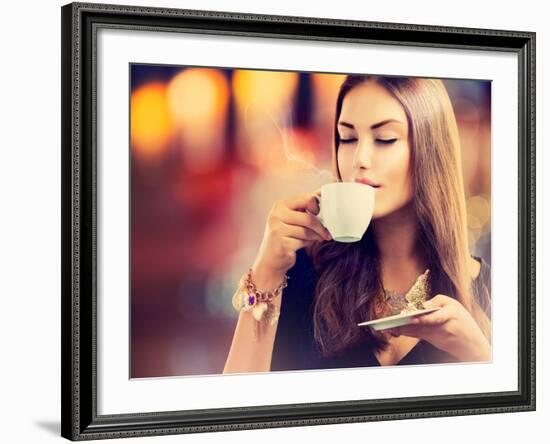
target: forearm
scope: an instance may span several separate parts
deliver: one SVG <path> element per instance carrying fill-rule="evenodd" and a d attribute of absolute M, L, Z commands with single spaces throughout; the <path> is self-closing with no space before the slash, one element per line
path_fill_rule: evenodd
<path fill-rule="evenodd" d="M 256 338 L 255 331 L 257 322 L 254 318 L 251 310 L 240 312 L 229 353 L 224 368 L 223 373 L 255 372 L 270 371 L 273 349 L 277 327 L 277 321 L 273 325 L 267 324 L 263 325 L 262 333 L 260 337 Z M 266 273 L 259 269 L 253 269 L 252 275 L 254 284 L 262 290 L 274 288 L 280 284 L 284 278 L 284 274 Z M 276 309 L 280 310 L 282 294 L 272 300 Z"/>
<path fill-rule="evenodd" d="M 479 346 L 470 351 L 463 356 L 462 360 L 465 361 L 476 362 L 480 362 L 491 361 L 492 357 L 492 349 L 491 344 L 487 341 L 485 337 L 483 337 L 484 340 L 480 342 Z"/>

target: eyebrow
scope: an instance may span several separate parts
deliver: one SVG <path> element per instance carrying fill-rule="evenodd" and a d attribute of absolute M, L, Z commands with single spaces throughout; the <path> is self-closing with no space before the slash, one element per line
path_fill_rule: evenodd
<path fill-rule="evenodd" d="M 396 123 L 402 124 L 404 123 L 400 121 L 395 119 L 387 119 L 385 120 L 371 125 L 370 129 L 376 129 L 386 124 L 395 122 Z M 339 121 L 337 125 L 347 127 L 353 129 L 354 129 L 354 126 L 350 123 L 343 121 Z"/>

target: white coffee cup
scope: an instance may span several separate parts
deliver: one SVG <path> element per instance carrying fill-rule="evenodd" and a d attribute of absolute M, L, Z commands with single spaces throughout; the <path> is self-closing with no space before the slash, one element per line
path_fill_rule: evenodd
<path fill-rule="evenodd" d="M 369 225 L 373 215 L 375 199 L 375 189 L 368 185 L 356 182 L 334 182 L 325 184 L 321 188 L 321 198 L 315 196 L 319 203 L 320 209 L 317 217 L 320 221 L 329 231 L 335 241 L 342 242 L 356 242 L 361 240 Z"/>

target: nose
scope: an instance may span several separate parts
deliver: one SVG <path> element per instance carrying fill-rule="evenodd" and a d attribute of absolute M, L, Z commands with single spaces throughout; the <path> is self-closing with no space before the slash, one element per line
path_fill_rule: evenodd
<path fill-rule="evenodd" d="M 357 148 L 354 155 L 353 164 L 353 169 L 366 168 L 372 168 L 373 147 L 369 140 L 364 140 L 359 142 L 358 143 Z"/>

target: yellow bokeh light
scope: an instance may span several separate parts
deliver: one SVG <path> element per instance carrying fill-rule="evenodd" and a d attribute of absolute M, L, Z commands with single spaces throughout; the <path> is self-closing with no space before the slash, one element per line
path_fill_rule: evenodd
<path fill-rule="evenodd" d="M 481 222 L 477 216 L 471 213 L 468 213 L 467 216 L 468 220 L 468 224 L 469 228 L 477 230 L 479 230 L 482 226 Z"/>
<path fill-rule="evenodd" d="M 488 200 L 485 196 L 481 195 L 475 195 L 468 198 L 467 203 L 467 210 L 470 215 L 475 216 L 480 228 L 488 223 L 490 219 L 490 205 Z"/>
<path fill-rule="evenodd" d="M 272 148 L 278 152 L 285 146 L 285 128 L 290 125 L 289 120 L 292 115 L 292 105 L 298 86 L 299 74 L 291 72 L 257 71 L 249 70 L 235 70 L 232 79 L 232 85 L 238 120 L 237 150 L 241 159 L 245 162 L 259 166 L 262 162 L 273 161 L 273 165 L 279 164 L 280 153 L 257 153 L 253 151 L 264 151 Z"/>
<path fill-rule="evenodd" d="M 241 112 L 246 112 L 248 108 L 252 108 L 254 112 L 275 112 L 288 105 L 296 90 L 298 83 L 298 74 L 290 72 L 257 71 L 249 70 L 236 70 L 233 75 L 232 82 L 237 106 Z"/>
<path fill-rule="evenodd" d="M 227 106 L 229 95 L 227 82 L 224 76 L 219 70 L 213 69 L 194 68 L 184 70 L 173 78 L 168 88 L 168 101 L 174 120 L 180 125 L 192 127 L 196 124 L 200 124 L 222 114 L 225 116 L 224 112 Z"/>
<path fill-rule="evenodd" d="M 195 172 L 206 172 L 214 168 L 222 157 L 225 144 L 225 130 L 227 119 L 229 96 L 229 88 L 227 80 L 222 71 L 210 68 L 190 68 L 182 71 L 171 80 L 167 92 L 169 107 L 178 132 L 178 142 L 186 169 Z"/>
<path fill-rule="evenodd" d="M 141 154 L 148 156 L 152 156 L 160 154 L 166 147 L 170 137 L 171 131 L 171 120 L 166 98 L 166 88 L 164 84 L 155 82 L 156 83 L 150 83 L 139 88 L 131 94 L 131 139 L 132 147 Z"/>

